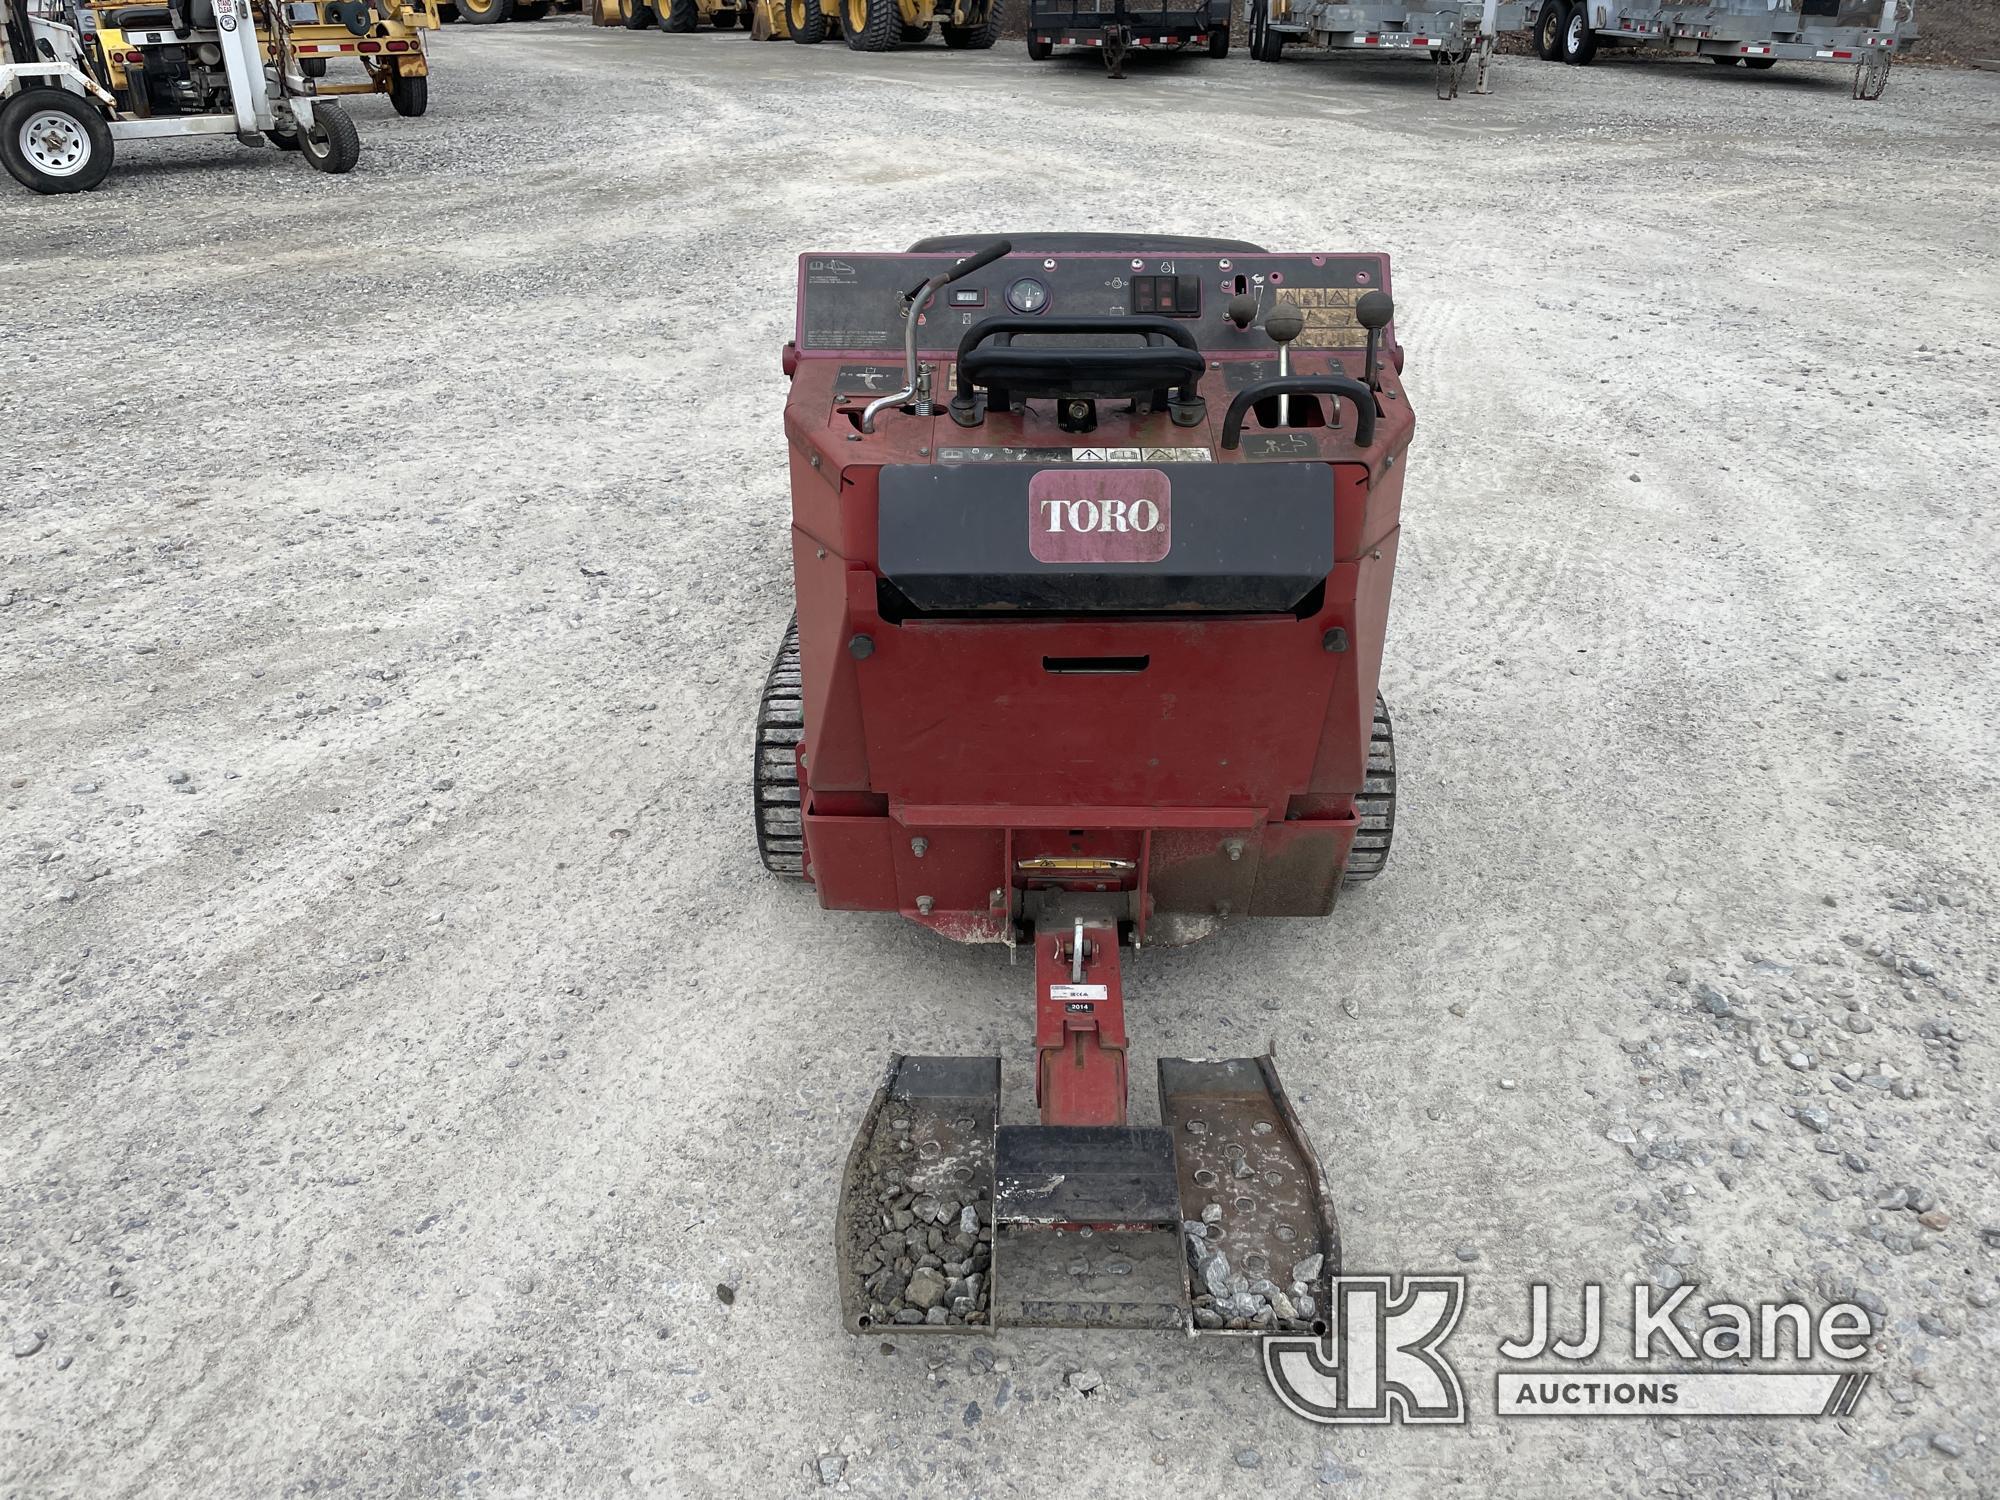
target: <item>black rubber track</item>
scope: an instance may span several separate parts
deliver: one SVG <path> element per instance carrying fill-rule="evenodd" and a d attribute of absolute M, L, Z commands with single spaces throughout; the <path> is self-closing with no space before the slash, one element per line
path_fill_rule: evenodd
<path fill-rule="evenodd" d="M 759 708 L 753 771 L 753 798 L 759 855 L 767 871 L 799 879 L 804 876 L 801 798 L 796 761 L 797 749 L 803 735 L 803 704 L 797 621 L 794 615 L 770 667 Z"/>
<path fill-rule="evenodd" d="M 1374 879 L 1386 864 L 1393 838 L 1396 804 L 1396 779 L 1392 723 L 1385 703 L 1378 694 L 1375 703 L 1367 768 L 1362 792 L 1355 799 L 1361 821 L 1344 874 L 1344 884 L 1351 885 Z"/>

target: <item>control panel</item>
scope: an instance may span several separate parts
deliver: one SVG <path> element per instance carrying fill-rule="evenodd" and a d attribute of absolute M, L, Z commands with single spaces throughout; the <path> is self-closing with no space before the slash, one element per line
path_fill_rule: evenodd
<path fill-rule="evenodd" d="M 1370 290 L 1389 291 L 1387 257 L 1367 254 L 1130 254 L 1083 252 L 1007 255 L 941 290 L 919 328 L 918 349 L 931 358 L 953 353 L 965 331 L 989 317 L 1093 317 L 1143 315 L 1184 320 L 1204 353 L 1269 357 L 1273 345 L 1258 323 L 1282 301 L 1299 310 L 1305 327 L 1291 345 L 1296 350 L 1362 349 L 1368 336 L 1355 315 L 1355 301 Z M 899 356 L 903 342 L 903 293 L 957 262 L 955 254 L 810 254 L 800 257 L 796 342 L 800 355 Z M 1247 297 L 1256 311 L 1241 328 L 1229 313 Z M 1089 344 L 1091 338 L 1056 334 L 1050 342 Z"/>

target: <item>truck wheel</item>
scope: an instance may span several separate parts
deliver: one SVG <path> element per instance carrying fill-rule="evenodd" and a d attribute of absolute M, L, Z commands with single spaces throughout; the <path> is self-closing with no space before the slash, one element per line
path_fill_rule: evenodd
<path fill-rule="evenodd" d="M 802 685 L 797 622 L 794 615 L 768 672 L 758 714 L 753 775 L 753 800 L 759 857 L 767 870 L 777 875 L 804 877 L 804 850 L 800 791 L 796 754 L 804 731 Z"/>
<path fill-rule="evenodd" d="M 331 101 L 318 101 L 314 106 L 312 127 L 299 133 L 301 153 L 315 170 L 332 175 L 340 175 L 352 171 L 358 161 L 360 150 L 358 134 L 351 119 L 340 105 Z"/>
<path fill-rule="evenodd" d="M 1534 43 L 1537 56 L 1545 61 L 1557 61 L 1561 59 L 1567 7 L 1561 0 L 1543 0 L 1535 22 Z"/>
<path fill-rule="evenodd" d="M 648 28 L 656 24 L 656 16 L 651 6 L 642 0 L 627 0 L 620 21 L 624 29 L 636 31 Z"/>
<path fill-rule="evenodd" d="M 1253 0 L 1250 21 L 1250 49 L 1253 59 L 1264 62 L 1275 63 L 1281 60 L 1285 37 L 1270 26 L 1268 0 Z"/>
<path fill-rule="evenodd" d="M 1351 848 L 1342 883 L 1350 886 L 1371 880 L 1380 873 L 1388 857 L 1393 837 L 1396 806 L 1396 781 L 1392 722 L 1384 701 L 1378 693 L 1375 703 L 1363 790 L 1354 799 L 1361 824 Z"/>
<path fill-rule="evenodd" d="M 902 24 L 897 0 L 843 0 L 843 29 L 848 47 L 855 51 L 879 53 L 895 50 Z"/>
<path fill-rule="evenodd" d="M 1566 63 L 1579 66 L 1588 65 L 1596 55 L 1598 40 L 1590 22 L 1586 5 L 1579 4 L 1570 7 L 1565 15 L 1562 33 L 1562 57 Z"/>
<path fill-rule="evenodd" d="M 1208 41 L 1208 56 L 1213 59 L 1224 59 L 1230 54 L 1231 36 L 1227 25 L 1210 31 Z"/>
<path fill-rule="evenodd" d="M 1026 39 L 1026 48 L 1029 59 L 1035 61 L 1044 61 L 1052 57 L 1054 50 L 1054 42 L 1042 40 L 1031 34 Z"/>
<path fill-rule="evenodd" d="M 423 115 L 427 108 L 427 75 L 398 75 L 392 78 L 389 97 L 392 108 L 398 115 L 407 118 L 415 118 Z"/>
<path fill-rule="evenodd" d="M 462 21 L 473 24 L 496 24 L 508 20 L 513 8 L 513 0 L 456 0 Z"/>
<path fill-rule="evenodd" d="M 820 0 L 785 0 L 787 24 L 791 39 L 797 43 L 809 45 L 818 43 L 825 38 L 827 19 L 820 6 Z"/>
<path fill-rule="evenodd" d="M 0 161 L 19 183 L 40 194 L 78 193 L 96 187 L 112 167 L 113 143 L 108 127 L 94 106 L 66 90 L 39 86 L 16 94 L 0 111 Z"/>
<path fill-rule="evenodd" d="M 662 30 L 673 33 L 692 33 L 699 25 L 699 11 L 696 0 L 670 0 L 669 10 L 661 23 Z"/>

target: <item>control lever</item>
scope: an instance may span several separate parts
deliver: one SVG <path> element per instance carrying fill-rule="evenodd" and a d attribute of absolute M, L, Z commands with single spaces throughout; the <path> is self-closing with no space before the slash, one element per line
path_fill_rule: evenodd
<path fill-rule="evenodd" d="M 1240 330 L 1247 329 L 1256 316 L 1258 301 L 1256 297 L 1246 292 L 1238 294 L 1230 299 L 1225 309 L 1226 316 L 1235 327 Z"/>
<path fill-rule="evenodd" d="M 1305 325 L 1303 312 L 1295 303 L 1280 299 L 1264 322 L 1265 333 L 1279 345 L 1279 379 L 1289 377 L 1289 344 L 1303 333 Z M 1289 395 L 1279 397 L 1278 422 L 1280 427 L 1289 426 Z"/>
<path fill-rule="evenodd" d="M 1356 319 L 1368 332 L 1363 374 L 1364 382 L 1373 391 L 1381 390 L 1378 370 L 1381 333 L 1393 316 L 1393 300 L 1389 294 L 1380 290 L 1370 290 L 1357 299 L 1355 306 Z"/>
<path fill-rule="evenodd" d="M 1012 253 L 1011 241 L 1003 238 L 994 241 L 954 263 L 948 270 L 918 283 L 901 297 L 905 310 L 905 336 L 904 385 L 902 389 L 879 398 L 865 407 L 860 426 L 862 432 L 873 434 L 876 414 L 918 395 L 920 383 L 924 389 L 916 407 L 919 415 L 932 415 L 928 369 L 919 371 L 916 348 L 920 318 L 939 289 Z"/>

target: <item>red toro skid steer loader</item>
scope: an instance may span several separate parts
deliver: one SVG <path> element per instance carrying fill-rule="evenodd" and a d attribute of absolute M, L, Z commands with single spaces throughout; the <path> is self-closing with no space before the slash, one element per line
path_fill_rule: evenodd
<path fill-rule="evenodd" d="M 1159 1122 L 1130 1120 L 1121 958 L 1148 945 L 1189 943 L 1241 918 L 1327 915 L 1343 884 L 1373 877 L 1389 854 L 1395 791 L 1390 721 L 1377 692 L 1412 415 L 1401 382 L 1385 255 L 1268 252 L 1231 240 L 1040 234 L 1003 240 L 928 239 L 903 254 L 811 253 L 799 260 L 796 337 L 785 351 L 796 611 L 765 688 L 756 751 L 756 832 L 768 868 L 812 884 L 824 908 L 895 911 L 947 938 L 1033 952 L 1038 1124 L 1001 1124 L 999 1058 L 898 1055 L 866 1114 L 846 1166 L 836 1231 L 844 1314 L 850 1330 L 1061 1326 L 1324 1332 L 1340 1243 L 1319 1165 L 1269 1056 L 1158 1061 Z"/>

